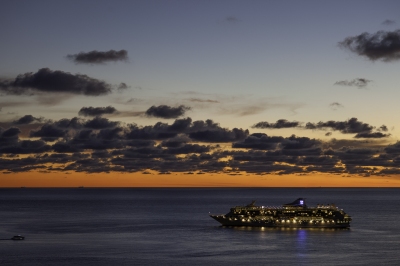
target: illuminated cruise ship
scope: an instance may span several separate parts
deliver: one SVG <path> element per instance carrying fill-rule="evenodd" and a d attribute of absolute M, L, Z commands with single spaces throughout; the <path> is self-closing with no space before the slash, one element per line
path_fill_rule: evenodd
<path fill-rule="evenodd" d="M 323 205 L 318 204 L 316 207 L 308 207 L 305 202 L 305 199 L 299 198 L 293 202 L 279 207 L 263 206 L 256 206 L 254 201 L 250 204 L 246 206 L 237 206 L 230 209 L 230 212 L 224 215 L 209 215 L 213 218 L 225 226 L 247 226 L 270 227 L 312 228 L 346 228 L 350 227 L 351 217 L 333 204 Z"/>

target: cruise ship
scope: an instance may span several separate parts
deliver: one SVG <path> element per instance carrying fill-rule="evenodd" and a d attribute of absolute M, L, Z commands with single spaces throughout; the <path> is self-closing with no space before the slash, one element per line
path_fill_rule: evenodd
<path fill-rule="evenodd" d="M 210 216 L 224 226 L 246 226 L 269 227 L 309 228 L 346 228 L 350 227 L 351 217 L 333 204 L 326 204 L 328 205 L 319 204 L 315 207 L 309 207 L 307 206 L 304 198 L 299 198 L 293 202 L 278 207 L 266 206 L 256 206 L 254 201 L 246 206 L 237 206 L 230 209 L 230 212 L 224 215 L 214 215 L 210 214 Z"/>

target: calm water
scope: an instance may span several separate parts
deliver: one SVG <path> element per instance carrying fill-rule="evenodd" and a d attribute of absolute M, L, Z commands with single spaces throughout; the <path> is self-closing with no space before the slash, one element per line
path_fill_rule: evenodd
<path fill-rule="evenodd" d="M 400 189 L 0 189 L 0 265 L 189 265 L 385 265 L 400 265 Z M 230 206 L 248 204 L 255 198 L 259 205 L 279 205 L 293 201 L 299 197 L 305 197 L 309 205 L 334 203 L 352 216 L 353 220 L 351 230 L 296 229 L 225 228 L 209 217 L 208 213 L 228 213 Z M 17 234 L 25 235 L 26 239 L 22 241 L 5 240 Z"/>

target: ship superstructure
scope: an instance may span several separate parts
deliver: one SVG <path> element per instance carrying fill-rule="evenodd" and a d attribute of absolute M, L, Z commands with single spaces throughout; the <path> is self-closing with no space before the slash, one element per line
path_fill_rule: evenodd
<path fill-rule="evenodd" d="M 351 217 L 333 204 L 321 205 L 319 204 L 315 207 L 308 207 L 305 202 L 305 198 L 299 198 L 293 202 L 278 207 L 264 206 L 256 206 L 255 201 L 245 206 L 237 206 L 230 209 L 230 212 L 224 215 L 209 215 L 213 218 L 225 226 L 248 226 L 271 227 L 317 228 L 345 228 L 350 227 Z"/>

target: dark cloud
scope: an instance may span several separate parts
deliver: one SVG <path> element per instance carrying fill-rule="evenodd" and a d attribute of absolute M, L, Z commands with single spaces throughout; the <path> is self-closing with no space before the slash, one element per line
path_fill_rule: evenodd
<path fill-rule="evenodd" d="M 127 61 L 128 61 L 128 52 L 125 50 L 115 51 L 117 50 L 111 50 L 103 52 L 94 50 L 95 51 L 85 52 L 81 52 L 77 54 L 67 55 L 67 58 L 75 62 L 75 63 L 96 64 L 103 64 L 108 62 Z"/>
<path fill-rule="evenodd" d="M 252 128 L 265 128 L 276 129 L 287 128 L 291 128 L 300 126 L 300 123 L 296 121 L 291 122 L 287 120 L 283 119 L 279 119 L 276 123 L 260 122 L 252 126 Z"/>
<path fill-rule="evenodd" d="M 158 122 L 153 126 L 138 127 L 137 125 L 132 125 L 129 127 L 129 131 L 127 132 L 126 137 L 128 139 L 133 139 L 154 140 L 161 140 L 171 138 L 177 136 L 178 132 L 171 130 L 169 125 L 165 123 Z"/>
<path fill-rule="evenodd" d="M 192 108 L 182 105 L 178 107 L 172 107 L 165 105 L 161 105 L 159 106 L 153 106 L 148 109 L 145 113 L 147 116 L 167 119 L 176 118 L 182 116 L 186 113 L 186 111 L 190 110 Z"/>
<path fill-rule="evenodd" d="M 63 129 L 61 129 L 52 124 L 44 124 L 39 130 L 35 130 L 30 132 L 30 137 L 39 137 L 46 141 L 53 141 L 58 139 L 59 138 L 64 137 L 67 135 L 68 131 Z"/>
<path fill-rule="evenodd" d="M 20 140 L 19 135 L 21 132 L 19 128 L 12 127 L 8 129 L 4 130 L 0 127 L 0 155 L 5 153 L 12 154 L 20 154 L 41 153 L 46 152 L 51 150 L 50 146 L 44 141 L 40 140 Z"/>
<path fill-rule="evenodd" d="M 184 144 L 183 146 L 177 147 L 170 147 L 162 152 L 169 154 L 184 154 L 199 153 L 203 153 L 208 152 L 212 149 L 210 148 L 212 147 L 203 145 L 195 144 Z"/>
<path fill-rule="evenodd" d="M 24 154 L 37 153 L 42 153 L 47 152 L 51 150 L 51 148 L 45 141 L 41 140 L 23 140 L 18 142 L 18 144 L 14 146 L 10 146 L 1 150 L 1 152 L 12 153 Z"/>
<path fill-rule="evenodd" d="M 227 129 L 220 128 L 216 130 L 204 130 L 193 132 L 189 134 L 189 137 L 194 140 L 208 142 L 229 142 L 241 140 L 245 138 L 249 133 L 248 130 L 244 130 L 235 128 L 231 130 Z"/>
<path fill-rule="evenodd" d="M 2 129 L 4 128 L 0 128 L 0 154 L 7 152 L 3 149 L 7 149 L 11 147 L 16 147 L 18 144 L 19 139 L 19 135 L 21 132 L 19 128 L 14 127 L 4 130 Z M 8 150 L 7 153 L 9 153 Z"/>
<path fill-rule="evenodd" d="M 188 118 L 180 119 L 176 119 L 173 124 L 168 129 L 172 131 L 183 132 L 190 127 L 192 123 L 192 120 L 189 116 Z"/>
<path fill-rule="evenodd" d="M 368 84 L 369 83 L 373 81 L 363 78 L 358 78 L 350 81 L 345 80 L 341 81 L 338 81 L 334 83 L 334 85 L 347 86 L 351 86 L 361 88 L 365 88 Z"/>
<path fill-rule="evenodd" d="M 332 121 L 314 123 L 308 122 L 305 127 L 307 129 L 321 129 L 328 128 L 334 130 L 340 131 L 341 133 L 348 134 L 365 132 L 369 132 L 374 128 L 371 125 L 361 122 L 356 118 L 352 118 L 346 121 L 336 121 L 330 120 Z"/>
<path fill-rule="evenodd" d="M 84 123 L 84 127 L 94 129 L 98 129 L 111 128 L 115 127 L 119 125 L 119 122 L 117 122 L 111 121 L 105 118 L 100 117 L 96 117 L 91 120 L 89 120 Z"/>
<path fill-rule="evenodd" d="M 103 81 L 92 78 L 85 75 L 79 74 L 74 75 L 70 73 L 61 71 L 53 71 L 48 68 L 43 68 L 38 71 L 39 72 L 33 73 L 32 72 L 19 75 L 14 80 L 0 80 L 0 90 L 7 94 L 18 95 L 31 95 L 37 92 L 48 93 L 62 93 L 79 94 L 91 96 L 96 96 L 108 94 L 112 92 L 112 86 Z"/>
<path fill-rule="evenodd" d="M 386 134 L 379 132 L 361 132 L 357 134 L 356 134 L 355 138 L 382 138 L 390 136 L 390 134 Z"/>
<path fill-rule="evenodd" d="M 350 51 L 367 58 L 372 61 L 379 60 L 386 62 L 394 61 L 400 59 L 400 30 L 396 30 L 394 31 L 379 31 L 373 34 L 367 33 L 363 33 L 357 36 L 353 36 L 345 38 L 342 42 L 339 42 L 339 46 Z"/>
<path fill-rule="evenodd" d="M 75 117 L 71 119 L 61 119 L 58 121 L 54 122 L 54 125 L 60 128 L 62 128 L 67 129 L 65 128 L 72 129 L 79 129 L 83 128 L 84 122 L 86 122 L 82 119 L 77 117 Z"/>
<path fill-rule="evenodd" d="M 389 137 L 391 134 L 384 134 L 380 132 L 372 132 L 376 128 L 366 123 L 361 122 L 356 118 L 352 118 L 346 121 L 332 121 L 313 123 L 308 122 L 305 127 L 305 129 L 313 129 L 311 130 L 320 129 L 329 129 L 339 131 L 344 134 L 356 134 L 354 138 L 380 138 Z M 383 124 L 377 131 L 387 131 L 387 127 Z"/>
<path fill-rule="evenodd" d="M 400 155 L 400 142 L 398 142 L 392 145 L 388 145 L 385 149 L 385 152 L 389 154 L 395 154 Z"/>
<path fill-rule="evenodd" d="M 280 143 L 285 139 L 282 137 L 272 137 L 262 133 L 254 133 L 249 136 L 242 141 L 233 143 L 232 146 L 234 148 L 258 149 L 261 150 L 274 150 L 277 146 Z"/>
<path fill-rule="evenodd" d="M 100 116 L 104 114 L 110 114 L 117 113 L 117 111 L 114 107 L 110 106 L 106 107 L 82 107 L 79 112 L 78 114 L 82 116 Z"/>
<path fill-rule="evenodd" d="M 298 137 L 294 135 L 292 135 L 292 136 L 283 140 L 281 145 L 283 150 L 294 149 L 307 149 L 314 148 L 318 147 L 321 143 L 321 142 L 315 139 L 311 139 L 307 137 Z"/>
<path fill-rule="evenodd" d="M 171 138 L 167 140 L 164 140 L 161 144 L 161 146 L 171 148 L 176 148 L 184 146 L 186 143 L 190 141 L 190 139 L 184 136 L 179 136 L 181 137 L 176 136 L 178 137 Z"/>
<path fill-rule="evenodd" d="M 24 116 L 13 122 L 13 123 L 18 125 L 25 124 L 29 124 L 34 122 L 38 122 L 39 123 L 44 121 L 44 119 L 42 118 L 38 118 L 34 117 L 31 115 L 26 115 Z"/>

